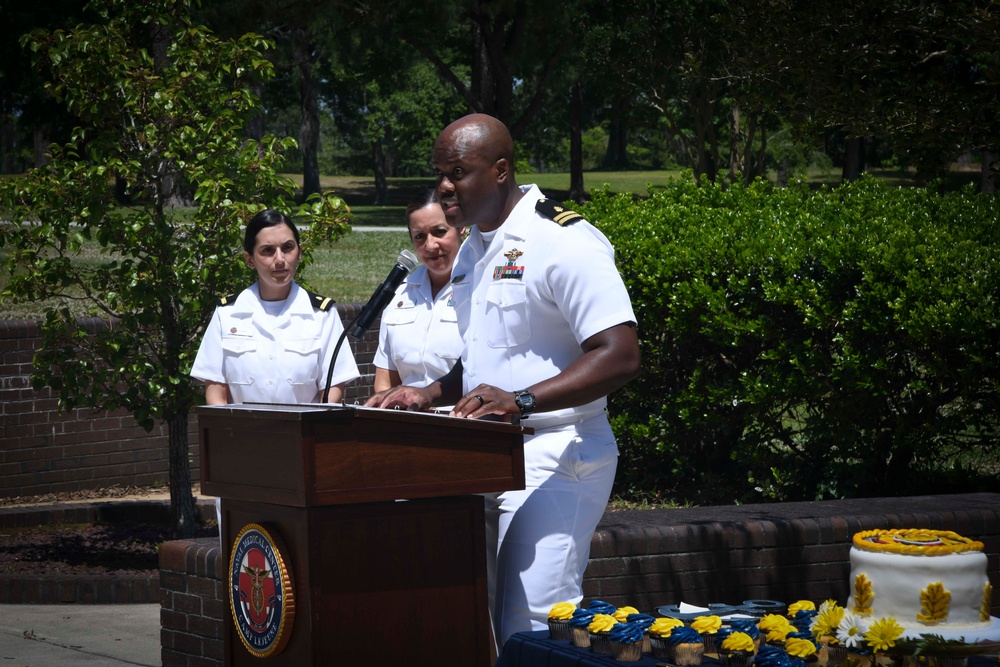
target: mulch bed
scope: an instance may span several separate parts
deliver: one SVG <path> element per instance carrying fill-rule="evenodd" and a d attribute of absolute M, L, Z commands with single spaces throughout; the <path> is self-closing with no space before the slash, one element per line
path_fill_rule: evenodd
<path fill-rule="evenodd" d="M 65 576 L 74 575 L 114 574 L 118 575 L 145 574 L 158 569 L 158 548 L 164 542 L 174 539 L 170 526 L 160 523 L 118 522 L 108 523 L 49 525 L 0 529 L 0 574 Z M 105 488 L 30 497 L 0 498 L 0 508 L 13 506 L 39 508 L 52 504 L 91 500 L 137 499 L 163 493 L 163 487 L 109 487 Z M 197 528 L 195 537 L 210 537 L 218 534 L 217 525 L 204 525 Z"/>

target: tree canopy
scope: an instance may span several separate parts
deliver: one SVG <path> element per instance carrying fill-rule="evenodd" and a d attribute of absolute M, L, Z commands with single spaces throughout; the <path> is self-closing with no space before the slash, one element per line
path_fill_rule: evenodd
<path fill-rule="evenodd" d="M 83 330 L 68 305 L 49 312 L 43 325 L 43 345 L 35 360 L 34 384 L 52 386 L 63 407 L 125 408 L 146 428 L 163 419 L 169 427 L 171 498 L 177 530 L 184 536 L 193 528 L 194 508 L 188 464 L 188 412 L 203 399 L 188 375 L 202 332 L 218 298 L 252 282 L 242 258 L 242 225 L 260 208 L 279 208 L 310 222 L 303 245 L 335 238 L 346 230 L 347 210 L 341 199 L 317 196 L 298 208 L 291 201 L 294 185 L 279 175 L 283 151 L 295 145 L 294 139 L 266 136 L 259 141 L 246 137 L 247 124 L 261 111 L 252 87 L 272 75 L 268 41 L 253 33 L 225 40 L 189 20 L 189 0 L 160 0 L 138 4 L 124 0 L 96 0 L 89 5 L 88 21 L 67 30 L 37 31 L 24 38 L 51 93 L 81 122 L 67 144 L 50 146 L 51 162 L 16 178 L 0 180 L 0 200 L 6 219 L 21 223 L 1 226 L 5 269 L 12 275 L 3 295 L 14 300 L 55 299 L 81 302 L 106 324 L 93 336 Z M 98 256 L 83 256 L 84 240 L 98 242 Z M 194 201 L 194 211 L 171 206 L 178 197 Z"/>

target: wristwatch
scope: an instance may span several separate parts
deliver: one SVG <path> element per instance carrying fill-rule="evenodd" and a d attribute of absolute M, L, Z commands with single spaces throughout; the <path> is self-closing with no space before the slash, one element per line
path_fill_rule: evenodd
<path fill-rule="evenodd" d="M 522 417 L 527 416 L 536 410 L 536 400 L 534 395 L 527 390 L 520 390 L 518 391 L 514 391 L 514 399 Z"/>

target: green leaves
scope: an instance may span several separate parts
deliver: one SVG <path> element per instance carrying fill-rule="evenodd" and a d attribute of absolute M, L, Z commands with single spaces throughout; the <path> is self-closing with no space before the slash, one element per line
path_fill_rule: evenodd
<path fill-rule="evenodd" d="M 623 461 L 635 458 L 637 466 L 621 466 L 628 485 L 672 490 L 679 497 L 701 502 L 764 499 L 793 499 L 920 492 L 929 474 L 936 474 L 935 490 L 945 490 L 948 476 L 967 474 L 974 461 L 996 461 L 1000 419 L 1000 321 L 996 312 L 1000 285 L 1000 205 L 995 198 L 965 192 L 941 196 L 932 190 L 894 189 L 868 178 L 836 190 L 776 189 L 762 183 L 728 188 L 674 181 L 642 201 L 599 194 L 581 211 L 611 238 L 637 313 L 646 373 L 611 398 L 620 416 Z M 664 427 L 649 429 L 653 417 Z M 981 479 L 993 479 L 983 467 Z"/>
<path fill-rule="evenodd" d="M 139 3 L 122 0 L 99 0 L 92 5 L 107 21 L 54 33 L 35 32 L 30 39 L 39 66 L 50 79 L 51 89 L 80 120 L 71 144 L 51 147 L 51 164 L 18 178 L 0 179 L 0 204 L 5 220 L 26 221 L 23 225 L 3 225 L 3 268 L 10 277 L 3 296 L 17 300 L 73 300 L 84 303 L 95 320 L 78 320 L 65 308 L 50 310 L 43 326 L 44 342 L 35 360 L 33 383 L 52 386 L 64 407 L 125 408 L 147 429 L 160 420 L 184 415 L 203 398 L 187 374 L 218 295 L 236 291 L 251 282 L 242 260 L 242 225 L 262 207 L 283 208 L 309 227 L 308 238 L 330 240 L 344 233 L 349 213 L 342 200 L 332 195 L 312 199 L 300 208 L 288 200 L 295 187 L 275 169 L 294 139 L 265 137 L 260 143 L 247 139 L 243 130 L 260 108 L 250 85 L 272 76 L 273 68 L 263 53 L 269 44 L 257 34 L 226 41 L 189 22 L 187 0 L 157 0 Z M 95 238 L 101 246 L 96 253 L 80 243 L 82 238 Z M 121 203 L 113 195 L 116 180 L 126 195 Z"/>

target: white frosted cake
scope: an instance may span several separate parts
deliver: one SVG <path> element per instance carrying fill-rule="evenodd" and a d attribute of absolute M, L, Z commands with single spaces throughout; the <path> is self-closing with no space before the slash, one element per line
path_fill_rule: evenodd
<path fill-rule="evenodd" d="M 891 616 L 910 634 L 931 633 L 950 638 L 964 637 L 967 641 L 1000 638 L 1000 623 L 990 615 L 992 588 L 987 576 L 987 560 L 982 544 L 951 532 L 922 529 L 867 530 L 855 534 L 850 552 L 852 598 L 846 606 L 855 612 L 876 619 Z"/>

